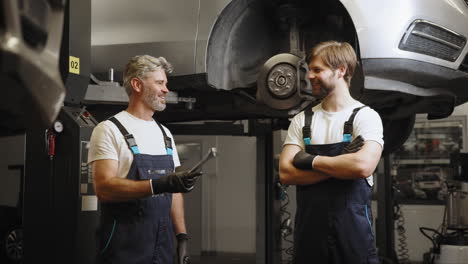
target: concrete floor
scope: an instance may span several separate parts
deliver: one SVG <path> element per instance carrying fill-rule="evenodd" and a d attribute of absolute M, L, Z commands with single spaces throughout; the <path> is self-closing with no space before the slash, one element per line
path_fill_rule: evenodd
<path fill-rule="evenodd" d="M 218 253 L 218 254 L 211 256 L 191 256 L 191 264 L 246 264 L 254 264 L 256 263 L 255 254 L 244 254 L 224 253 Z"/>

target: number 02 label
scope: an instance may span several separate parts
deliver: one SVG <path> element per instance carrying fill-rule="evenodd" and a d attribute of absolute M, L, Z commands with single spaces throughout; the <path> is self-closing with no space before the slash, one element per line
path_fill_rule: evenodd
<path fill-rule="evenodd" d="M 77 57 L 69 56 L 69 72 L 72 73 L 76 74 L 80 74 L 80 59 Z"/>

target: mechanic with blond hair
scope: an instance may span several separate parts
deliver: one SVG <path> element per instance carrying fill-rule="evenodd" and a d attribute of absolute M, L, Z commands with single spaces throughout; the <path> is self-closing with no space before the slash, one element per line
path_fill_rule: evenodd
<path fill-rule="evenodd" d="M 297 185 L 297 208 L 294 233 L 294 264 L 327 263 L 378 263 L 373 234 L 371 209 L 372 175 L 380 159 L 383 147 L 383 129 L 381 119 L 377 112 L 354 99 L 350 94 L 349 88 L 357 63 L 357 57 L 351 45 L 345 42 L 329 41 L 320 43 L 313 48 L 308 58 L 309 78 L 312 88 L 311 95 L 322 100 L 318 105 L 306 109 L 295 116 L 290 124 L 280 157 L 280 179 L 283 184 Z"/>

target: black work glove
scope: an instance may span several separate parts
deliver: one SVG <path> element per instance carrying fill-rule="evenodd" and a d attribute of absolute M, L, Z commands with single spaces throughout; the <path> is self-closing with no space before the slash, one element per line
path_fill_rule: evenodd
<path fill-rule="evenodd" d="M 190 258 L 189 256 L 187 246 L 188 248 L 188 235 L 184 233 L 180 233 L 176 235 L 177 241 L 177 258 L 178 264 L 190 264 Z"/>
<path fill-rule="evenodd" d="M 360 136 L 359 136 L 355 138 L 351 143 L 344 147 L 341 153 L 341 154 L 345 154 L 354 153 L 360 150 L 364 144 L 364 141 L 362 137 Z"/>
<path fill-rule="evenodd" d="M 313 168 L 312 163 L 315 158 L 318 155 L 312 155 L 307 153 L 303 151 L 299 151 L 295 156 L 293 159 L 293 166 L 297 168 L 297 169 L 306 170 L 312 170 Z"/>
<path fill-rule="evenodd" d="M 181 171 L 179 172 L 175 172 L 159 178 L 157 179 L 153 179 L 152 182 L 153 194 L 168 193 L 186 193 L 192 190 L 198 178 L 198 176 L 202 175 L 202 172 L 195 172 Z"/>

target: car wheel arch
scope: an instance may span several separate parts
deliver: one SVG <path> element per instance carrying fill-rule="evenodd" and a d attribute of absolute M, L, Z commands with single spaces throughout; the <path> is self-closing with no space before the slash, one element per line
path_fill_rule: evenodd
<path fill-rule="evenodd" d="M 280 18 L 271 15 L 275 1 L 270 2 L 259 0 L 240 0 L 230 2 L 222 11 L 213 25 L 209 36 L 206 57 L 206 63 L 207 81 L 210 86 L 223 90 L 231 90 L 239 88 L 250 88 L 255 87 L 258 75 L 264 63 L 274 55 L 290 51 L 288 35 L 278 29 L 282 26 Z M 340 1 L 336 0 L 317 6 L 304 1 L 307 7 L 306 12 L 314 13 L 315 8 L 321 9 L 320 13 L 324 13 L 327 20 L 324 26 L 319 18 L 311 21 L 301 32 L 303 39 L 303 52 L 307 53 L 312 46 L 321 41 L 330 40 L 348 41 L 353 45 L 359 58 L 360 52 L 356 29 L 349 13 L 345 7 Z M 364 78 L 360 63 L 352 80 L 351 93 L 354 98 L 359 99 L 363 90 Z"/>

